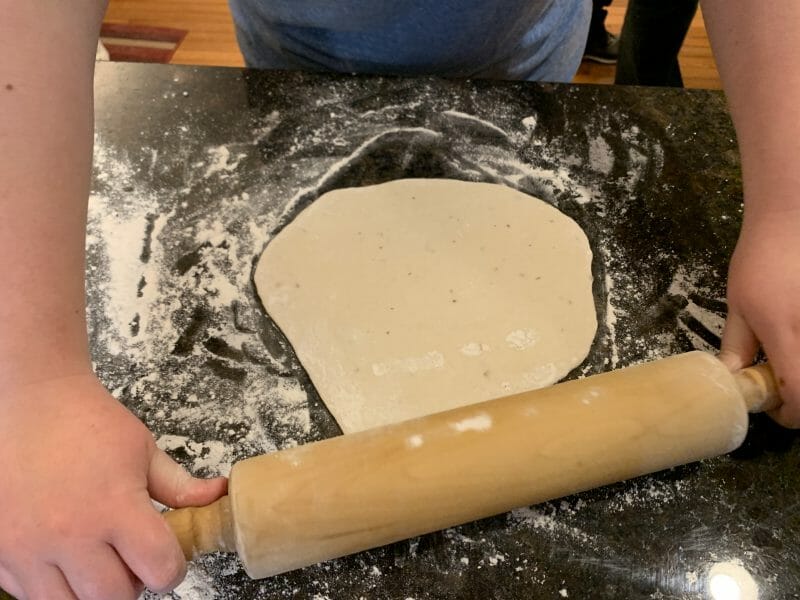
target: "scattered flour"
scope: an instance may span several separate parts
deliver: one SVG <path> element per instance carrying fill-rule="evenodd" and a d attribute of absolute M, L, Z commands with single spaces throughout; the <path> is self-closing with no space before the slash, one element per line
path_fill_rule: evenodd
<path fill-rule="evenodd" d="M 205 572 L 190 563 L 186 577 L 180 585 L 174 589 L 170 596 L 176 600 L 214 600 L 220 596 L 215 586 L 214 580 Z"/>
<path fill-rule="evenodd" d="M 395 373 L 413 373 L 443 368 L 445 364 L 444 356 L 439 351 L 431 351 L 421 356 L 396 359 L 372 364 L 372 370 L 374 374 L 379 377 Z"/>
<path fill-rule="evenodd" d="M 252 258 L 265 246 L 277 215 L 266 211 L 253 215 L 249 193 L 237 193 L 223 199 L 224 211 L 211 204 L 199 218 L 185 220 L 184 213 L 198 203 L 184 200 L 180 191 L 175 198 L 160 198 L 137 186 L 139 169 L 126 156 L 120 156 L 97 136 L 95 140 L 95 188 L 90 198 L 87 231 L 89 322 L 95 363 L 100 376 L 115 396 L 133 407 L 157 435 L 159 445 L 184 463 L 194 473 L 208 476 L 227 473 L 235 460 L 302 441 L 311 432 L 307 393 L 295 378 L 290 376 L 288 349 L 265 349 L 255 326 L 261 313 L 249 279 Z M 217 148 L 212 152 L 216 165 L 234 178 L 240 157 L 231 160 L 229 150 Z M 190 190 L 207 175 L 204 164 L 192 168 L 188 180 Z M 145 147 L 146 169 L 150 171 L 153 154 Z M 229 385 L 228 376 L 241 381 L 238 388 Z M 203 367 L 213 362 L 219 376 Z M 276 427 L 282 432 L 282 440 L 274 439 Z"/>
<path fill-rule="evenodd" d="M 510 138 L 509 134 L 505 131 L 491 122 L 481 119 L 476 116 L 453 110 L 446 110 L 441 114 L 459 119 L 462 119 L 475 122 L 488 129 L 497 133 L 506 138 Z"/>
<path fill-rule="evenodd" d="M 611 514 L 623 511 L 632 507 L 643 507 L 668 504 L 679 499 L 685 494 L 687 484 L 680 480 L 667 482 L 651 477 L 646 477 L 628 484 L 626 490 L 613 498 L 609 503 L 606 510 Z"/>
<path fill-rule="evenodd" d="M 215 441 L 195 442 L 184 436 L 164 435 L 157 439 L 157 446 L 167 452 L 173 452 L 177 450 L 183 450 L 192 462 L 191 468 L 192 472 L 227 476 L 231 468 L 230 451 L 225 444 Z"/>
<path fill-rule="evenodd" d="M 325 184 L 341 170 L 366 153 L 381 140 L 387 136 L 399 134 L 407 134 L 420 135 L 425 137 L 440 138 L 442 133 L 421 127 L 397 128 L 387 129 L 363 142 L 348 156 L 333 163 L 328 169 L 312 186 L 299 190 L 286 204 L 280 216 L 281 220 L 292 214 L 298 202 L 309 193 L 319 189 L 324 188 Z"/>
<path fill-rule="evenodd" d="M 487 414 L 483 413 L 457 422 L 451 423 L 450 428 L 458 432 L 473 431 L 486 431 L 492 427 L 492 418 Z"/>
<path fill-rule="evenodd" d="M 605 276 L 606 300 L 606 318 L 605 323 L 609 337 L 611 353 L 610 360 L 610 365 L 612 369 L 616 368 L 620 362 L 619 351 L 616 342 L 616 326 L 617 322 L 616 309 L 612 301 L 614 289 L 614 282 L 609 272 Z"/>
<path fill-rule="evenodd" d="M 537 366 L 534 370 L 523 373 L 523 380 L 528 389 L 539 389 L 557 382 L 561 371 L 555 363 L 548 363 Z"/>
<path fill-rule="evenodd" d="M 700 271 L 690 271 L 684 266 L 680 266 L 674 275 L 668 293 L 685 298 L 689 301 L 684 310 L 710 333 L 720 339 L 724 330 L 725 318 L 723 314 L 699 306 L 692 297 L 699 287 L 698 282 Z M 714 353 L 718 350 L 688 325 L 685 320 L 678 319 L 678 325 L 684 333 L 691 341 L 695 348 L 709 352 Z M 724 298 L 711 298 L 718 304 L 724 303 Z"/>
<path fill-rule="evenodd" d="M 591 168 L 606 176 L 610 174 L 613 168 L 614 162 L 614 157 L 612 149 L 607 142 L 601 135 L 589 139 L 589 163 Z"/>
<path fill-rule="evenodd" d="M 546 505 L 531 507 L 525 507 L 512 510 L 509 514 L 509 521 L 516 526 L 523 526 L 557 538 L 562 536 L 589 547 L 597 548 L 602 547 L 601 542 L 579 528 L 570 526 L 561 519 L 558 514 Z"/>
<path fill-rule="evenodd" d="M 207 178 L 219 173 L 224 177 L 227 177 L 229 173 L 235 171 L 238 166 L 240 161 L 247 155 L 239 154 L 232 159 L 230 151 L 226 146 L 219 146 L 208 150 L 208 154 L 210 158 L 210 163 L 205 172 L 204 177 Z"/>
<path fill-rule="evenodd" d="M 506 336 L 505 340 L 510 347 L 519 350 L 524 350 L 534 346 L 538 340 L 539 336 L 533 329 L 519 329 L 511 332 Z"/>
<path fill-rule="evenodd" d="M 506 556 L 498 553 L 487 557 L 487 560 L 490 566 L 497 566 L 501 562 L 505 562 Z"/>
<path fill-rule="evenodd" d="M 471 342 L 461 347 L 460 352 L 467 356 L 473 357 L 478 356 L 490 350 L 489 346 L 485 344 L 477 342 Z"/>
<path fill-rule="evenodd" d="M 537 117 L 532 115 L 522 119 L 521 123 L 527 130 L 532 132 L 536 128 L 537 122 Z"/>

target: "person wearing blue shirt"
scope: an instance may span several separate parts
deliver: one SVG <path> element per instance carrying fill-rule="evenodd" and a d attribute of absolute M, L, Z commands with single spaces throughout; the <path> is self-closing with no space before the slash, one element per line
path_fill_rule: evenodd
<path fill-rule="evenodd" d="M 501 3 L 482 0 L 396 0 L 392 2 L 377 2 L 373 0 L 321 3 L 315 0 L 286 0 L 265 2 L 256 0 L 230 0 L 238 40 L 248 67 L 403 75 L 432 75 L 525 80 L 570 81 L 579 65 L 589 25 L 590 5 L 588 1 L 566 2 L 554 0 L 510 0 Z"/>

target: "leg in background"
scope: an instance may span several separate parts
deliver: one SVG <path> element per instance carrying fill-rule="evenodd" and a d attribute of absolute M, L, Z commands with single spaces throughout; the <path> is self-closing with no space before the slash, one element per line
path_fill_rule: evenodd
<path fill-rule="evenodd" d="M 618 38 L 606 30 L 605 23 L 608 12 L 606 8 L 611 4 L 612 0 L 592 0 L 592 12 L 589 33 L 584 54 L 586 59 L 605 64 L 612 64 L 617 61 L 618 49 Z"/>
<path fill-rule="evenodd" d="M 620 38 L 619 59 L 617 66 L 615 83 L 627 85 L 642 85 L 684 87 L 678 60 L 678 54 L 697 9 L 698 0 L 630 0 L 628 5 Z"/>

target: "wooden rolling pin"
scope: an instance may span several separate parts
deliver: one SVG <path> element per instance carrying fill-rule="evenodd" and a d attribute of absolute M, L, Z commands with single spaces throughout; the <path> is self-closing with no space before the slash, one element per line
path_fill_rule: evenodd
<path fill-rule="evenodd" d="M 732 451 L 742 443 L 748 427 L 747 413 L 768 410 L 779 405 L 777 387 L 766 364 L 731 374 L 719 360 L 699 351 L 574 381 L 244 460 L 234 465 L 230 476 L 229 495 L 206 507 L 174 510 L 164 514 L 180 541 L 187 558 L 216 550 L 237 551 L 250 577 L 261 578 L 525 506 Z"/>

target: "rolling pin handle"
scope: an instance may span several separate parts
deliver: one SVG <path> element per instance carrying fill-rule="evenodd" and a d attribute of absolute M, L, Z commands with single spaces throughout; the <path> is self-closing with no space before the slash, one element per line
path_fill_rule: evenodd
<path fill-rule="evenodd" d="M 738 386 L 745 400 L 748 411 L 752 413 L 769 411 L 778 408 L 781 404 L 779 387 L 769 363 L 764 363 L 738 371 L 734 376 Z"/>
<path fill-rule="evenodd" d="M 217 551 L 235 552 L 236 548 L 233 531 L 229 496 L 224 496 L 208 506 L 183 508 L 168 511 L 163 514 L 165 520 L 176 536 L 186 559 L 191 560 L 197 556 Z"/>

